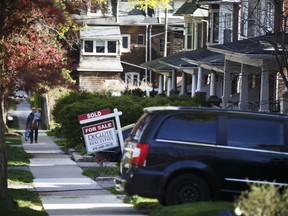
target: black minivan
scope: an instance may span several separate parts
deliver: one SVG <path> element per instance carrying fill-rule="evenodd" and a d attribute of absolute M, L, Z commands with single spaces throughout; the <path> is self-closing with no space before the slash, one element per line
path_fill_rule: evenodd
<path fill-rule="evenodd" d="M 288 167 L 288 116 L 277 114 L 208 108 L 184 107 L 152 107 L 144 109 L 144 114 L 138 121 L 126 141 L 120 167 L 120 175 L 115 181 L 117 190 L 125 190 L 128 195 L 138 195 L 150 198 L 157 198 L 162 205 L 170 205 L 214 199 L 224 193 L 239 192 L 248 188 L 248 183 L 271 184 L 282 186 L 288 186 L 288 177 L 287 173 Z"/>

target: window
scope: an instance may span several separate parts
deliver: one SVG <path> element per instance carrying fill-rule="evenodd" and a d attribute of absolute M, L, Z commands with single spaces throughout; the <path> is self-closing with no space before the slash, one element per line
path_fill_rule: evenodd
<path fill-rule="evenodd" d="M 84 41 L 84 52 L 89 53 L 93 53 L 93 41 Z"/>
<path fill-rule="evenodd" d="M 138 36 L 137 34 L 137 44 L 140 45 L 144 45 L 144 35 L 143 34 L 139 34 Z"/>
<path fill-rule="evenodd" d="M 164 52 L 165 44 L 165 40 L 162 38 L 160 38 L 159 41 L 159 52 Z"/>
<path fill-rule="evenodd" d="M 218 116 L 211 114 L 207 115 L 199 114 L 178 114 L 180 115 L 175 115 L 169 118 L 165 121 L 161 127 L 157 136 L 158 139 L 163 139 L 183 141 L 192 142 L 204 143 L 208 143 L 215 144 L 216 142 L 217 136 L 218 120 Z"/>
<path fill-rule="evenodd" d="M 266 30 L 272 32 L 273 32 L 274 28 L 274 15 L 275 11 L 273 3 L 269 1 L 268 3 L 267 1 L 266 10 L 267 11 L 265 22 L 266 20 Z"/>
<path fill-rule="evenodd" d="M 140 84 L 140 74 L 136 72 L 127 72 L 129 73 L 125 73 L 125 82 L 126 84 L 130 84 L 134 86 L 139 86 Z"/>
<path fill-rule="evenodd" d="M 108 53 L 116 53 L 116 41 L 109 41 L 107 42 L 108 44 Z"/>
<path fill-rule="evenodd" d="M 122 50 L 120 51 L 125 52 L 129 52 L 130 50 L 130 35 L 122 35 Z"/>
<path fill-rule="evenodd" d="M 240 147 L 261 149 L 268 150 L 280 150 L 284 145 L 284 123 L 276 121 L 268 120 L 253 119 L 232 117 L 227 119 L 227 145 L 230 146 Z"/>
<path fill-rule="evenodd" d="M 248 36 L 247 35 L 248 19 L 248 1 L 243 1 L 241 7 L 241 12 L 240 31 L 240 35 L 244 37 Z"/>
<path fill-rule="evenodd" d="M 83 48 L 83 53 L 87 55 L 108 54 L 116 54 L 117 52 L 117 41 L 109 41 L 91 40 L 84 40 L 83 43 L 84 47 Z"/>
<path fill-rule="evenodd" d="M 169 6 L 172 7 L 168 9 L 168 13 L 170 14 L 173 14 L 174 12 L 174 2 L 173 1 L 169 1 Z"/>
<path fill-rule="evenodd" d="M 198 49 L 203 47 L 203 23 L 201 22 L 193 22 L 187 24 L 186 39 L 186 49 Z"/>
<path fill-rule="evenodd" d="M 96 53 L 104 53 L 105 51 L 105 41 L 96 41 Z"/>
<path fill-rule="evenodd" d="M 192 28 L 193 23 L 188 23 L 187 27 L 186 38 L 187 43 L 185 44 L 187 44 L 186 47 L 188 49 L 193 49 L 193 35 L 192 31 L 193 32 L 192 30 L 193 26 Z"/>
<path fill-rule="evenodd" d="M 212 11 L 211 14 L 211 18 L 210 35 L 210 43 L 219 43 L 219 11 Z"/>
<path fill-rule="evenodd" d="M 88 1 L 87 4 L 87 14 L 90 15 L 98 15 L 109 14 L 111 13 L 111 1 L 109 0 L 105 1 L 100 1 L 94 2 Z"/>
<path fill-rule="evenodd" d="M 224 43 L 227 43 L 232 41 L 232 14 L 228 13 L 227 12 L 224 16 Z"/>

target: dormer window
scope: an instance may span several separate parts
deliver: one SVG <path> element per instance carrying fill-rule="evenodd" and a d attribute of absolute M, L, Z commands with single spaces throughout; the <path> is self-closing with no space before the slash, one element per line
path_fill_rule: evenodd
<path fill-rule="evenodd" d="M 117 41 L 113 41 L 95 40 L 83 40 L 83 54 L 86 55 L 116 55 L 117 53 Z"/>

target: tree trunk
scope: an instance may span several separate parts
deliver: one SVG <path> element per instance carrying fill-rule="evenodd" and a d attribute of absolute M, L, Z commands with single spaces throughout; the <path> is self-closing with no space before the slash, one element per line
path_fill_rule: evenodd
<path fill-rule="evenodd" d="M 0 205 L 9 208 L 15 208 L 16 206 L 12 196 L 10 195 L 8 190 L 7 175 L 7 154 L 5 140 L 5 125 L 3 119 L 3 90 L 0 86 Z M 0 85 L 1 87 L 2 75 L 2 70 L 0 70 Z"/>

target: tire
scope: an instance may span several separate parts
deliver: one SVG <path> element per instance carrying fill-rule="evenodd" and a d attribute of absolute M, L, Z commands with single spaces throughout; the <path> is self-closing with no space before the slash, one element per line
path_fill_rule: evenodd
<path fill-rule="evenodd" d="M 157 199 L 160 205 L 164 206 L 168 205 L 167 204 L 166 200 L 164 196 L 162 196 L 158 198 Z"/>
<path fill-rule="evenodd" d="M 206 182 L 201 178 L 195 175 L 191 174 L 185 174 L 174 178 L 169 184 L 167 188 L 166 197 L 167 205 L 174 205 L 195 202 L 209 200 L 210 196 L 209 188 Z"/>

